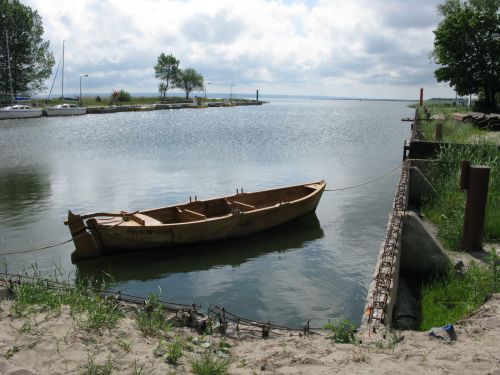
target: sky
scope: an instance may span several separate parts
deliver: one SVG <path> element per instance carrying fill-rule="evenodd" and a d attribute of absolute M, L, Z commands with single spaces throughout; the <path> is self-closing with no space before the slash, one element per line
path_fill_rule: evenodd
<path fill-rule="evenodd" d="M 444 0 L 253 0 L 249 1 L 225 0 L 20 0 L 38 12 L 44 25 L 44 39 L 49 41 L 56 60 L 54 74 L 62 54 L 62 46 L 65 39 L 65 94 L 78 94 L 81 74 L 89 76 L 81 79 L 83 93 L 111 93 L 112 89 L 121 89 L 134 93 L 158 93 L 159 80 L 154 77 L 154 66 L 160 53 L 172 54 L 179 59 L 181 68 L 193 68 L 204 77 L 208 93 L 254 94 L 258 88 L 260 95 L 296 95 L 350 97 L 384 99 L 417 99 L 422 86 L 426 98 L 456 96 L 447 83 L 436 83 L 433 72 L 437 67 L 429 57 L 432 50 L 435 30 L 440 20 L 436 6 Z M 60 75 L 52 88 L 57 93 L 61 91 Z M 54 77 L 46 81 L 49 90 Z"/>

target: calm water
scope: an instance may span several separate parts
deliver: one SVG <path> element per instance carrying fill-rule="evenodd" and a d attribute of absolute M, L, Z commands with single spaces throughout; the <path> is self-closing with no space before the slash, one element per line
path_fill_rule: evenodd
<path fill-rule="evenodd" d="M 63 223 L 69 208 L 78 213 L 144 209 L 182 202 L 195 195 L 200 199 L 233 194 L 237 187 L 249 191 L 326 179 L 330 189 L 358 184 L 385 173 L 401 162 L 403 141 L 409 134 L 408 124 L 399 120 L 414 113 L 404 102 L 297 100 L 280 99 L 263 106 L 90 115 L 71 118 L 48 118 L 0 121 L 0 253 L 52 244 L 69 238 L 69 232 Z M 325 192 L 315 214 L 290 225 L 253 237 L 204 247 L 194 254 L 174 257 L 155 252 L 102 258 L 73 265 L 70 260 L 73 244 L 33 253 L 5 257 L 10 272 L 16 272 L 36 263 L 39 269 L 50 274 L 57 266 L 67 275 L 74 275 L 77 266 L 82 274 L 100 277 L 102 270 L 111 275 L 117 283 L 112 288 L 130 294 L 144 296 L 161 291 L 162 298 L 173 302 L 202 304 L 204 311 L 212 302 L 238 315 L 293 326 L 302 326 L 308 318 L 317 327 L 338 316 L 360 322 L 367 290 L 384 232 L 398 177 L 397 172 L 377 182 L 361 188 L 339 192 Z"/>

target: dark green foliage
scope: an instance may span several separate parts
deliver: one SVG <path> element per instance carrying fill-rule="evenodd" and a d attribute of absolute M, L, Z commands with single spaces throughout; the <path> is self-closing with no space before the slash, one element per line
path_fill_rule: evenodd
<path fill-rule="evenodd" d="M 194 90 L 203 90 L 203 85 L 204 81 L 202 76 L 194 69 L 188 68 L 178 72 L 173 81 L 175 87 L 182 89 L 185 92 L 187 100 L 189 98 L 189 94 Z"/>
<path fill-rule="evenodd" d="M 100 103 L 102 100 L 100 96 L 98 95 L 95 97 L 95 101 L 98 103 Z"/>
<path fill-rule="evenodd" d="M 179 67 L 180 61 L 173 56 L 172 54 L 166 55 L 163 52 L 158 58 L 157 63 L 154 68 L 155 70 L 155 77 L 160 79 L 161 81 L 159 88 L 160 93 L 164 99 L 168 90 L 168 89 L 172 87 L 171 83 L 175 80 L 174 79 L 179 72 Z"/>
<path fill-rule="evenodd" d="M 36 93 L 45 88 L 44 82 L 50 75 L 55 61 L 53 55 L 49 50 L 49 42 L 42 39 L 43 31 L 42 21 L 36 10 L 22 4 L 17 0 L 0 0 L 0 50 L 0 92 L 9 93 L 10 91 L 8 68 L 7 47 L 9 51 L 12 82 L 12 90 L 14 95 Z M 8 43 L 6 40 L 6 32 Z"/>
<path fill-rule="evenodd" d="M 131 94 L 123 89 L 119 91 L 118 96 L 118 101 L 121 102 L 130 102 L 131 100 Z"/>
<path fill-rule="evenodd" d="M 442 66 L 435 71 L 435 76 L 439 82 L 449 82 L 459 95 L 477 94 L 482 91 L 487 105 L 490 110 L 495 111 L 496 107 L 495 97 L 500 88 L 500 39 L 498 35 L 500 31 L 500 0 L 470 0 L 463 2 L 456 0 L 448 0 L 438 7 L 439 12 L 444 18 L 434 32 L 435 36 L 433 56 L 436 63 Z"/>
<path fill-rule="evenodd" d="M 323 329 L 331 331 L 333 334 L 333 340 L 337 343 L 355 343 L 355 335 L 356 329 L 355 325 L 345 318 L 333 323 L 329 321 L 323 327 Z"/>

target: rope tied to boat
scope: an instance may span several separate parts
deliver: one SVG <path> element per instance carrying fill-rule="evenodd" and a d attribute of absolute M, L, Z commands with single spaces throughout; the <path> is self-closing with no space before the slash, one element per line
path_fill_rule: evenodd
<path fill-rule="evenodd" d="M 23 253 L 34 252 L 34 251 L 45 250 L 45 249 L 57 247 L 63 245 L 72 241 L 73 240 L 72 238 L 62 242 L 37 248 L 25 250 L 13 251 L 8 252 L 4 253 L 0 253 L 0 256 L 11 255 Z"/>
<path fill-rule="evenodd" d="M 382 175 L 365 182 L 360 184 L 341 188 L 335 189 L 325 189 L 324 191 L 332 192 L 348 190 L 359 187 L 364 186 L 377 181 L 385 177 L 398 169 L 402 166 L 404 162 L 403 162 L 392 169 Z"/>

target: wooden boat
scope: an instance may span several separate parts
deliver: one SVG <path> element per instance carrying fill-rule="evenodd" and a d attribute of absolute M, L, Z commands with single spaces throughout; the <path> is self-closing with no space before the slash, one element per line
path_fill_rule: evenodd
<path fill-rule="evenodd" d="M 71 256 L 73 261 L 99 256 L 103 254 L 146 249 L 176 247 L 184 245 L 191 245 L 246 236 L 280 225 L 315 211 L 326 185 L 325 180 L 312 183 L 249 193 L 237 191 L 235 195 L 207 200 L 195 200 L 186 203 L 143 211 L 112 213 L 101 212 L 82 215 L 77 215 L 69 211 L 67 222 L 76 248 Z"/>

